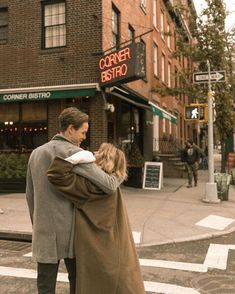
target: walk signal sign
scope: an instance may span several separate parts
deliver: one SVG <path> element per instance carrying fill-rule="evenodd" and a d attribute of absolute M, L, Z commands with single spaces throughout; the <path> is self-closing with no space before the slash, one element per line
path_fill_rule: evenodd
<path fill-rule="evenodd" d="M 206 104 L 192 104 L 188 106 L 185 106 L 185 120 L 189 120 L 203 122 L 207 122 L 208 120 L 208 105 Z"/>

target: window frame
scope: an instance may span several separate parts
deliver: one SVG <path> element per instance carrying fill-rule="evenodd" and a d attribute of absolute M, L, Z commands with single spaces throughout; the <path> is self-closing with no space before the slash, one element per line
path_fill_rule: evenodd
<path fill-rule="evenodd" d="M 163 83 L 166 83 L 166 56 L 162 51 L 161 60 L 161 79 Z"/>
<path fill-rule="evenodd" d="M 4 7 L 0 7 L 0 12 L 5 13 L 6 15 L 6 23 L 1 25 L 0 23 L 0 43 L 7 43 L 8 39 L 8 32 L 9 22 L 8 7 L 6 6 L 2 6 Z M 1 38 L 1 29 L 3 29 L 3 38 Z M 4 33 L 4 27 L 6 31 Z M 4 39 L 4 35 L 5 33 L 5 37 Z"/>
<path fill-rule="evenodd" d="M 135 30 L 129 23 L 128 26 L 128 37 L 130 42 L 133 43 L 135 40 Z"/>
<path fill-rule="evenodd" d="M 157 44 L 155 42 L 153 45 L 153 60 L 154 76 L 158 77 L 159 75 L 159 66 L 158 61 L 159 49 Z"/>
<path fill-rule="evenodd" d="M 153 0 L 153 25 L 156 29 L 157 27 L 157 0 Z"/>
<path fill-rule="evenodd" d="M 41 48 L 45 50 L 48 50 L 53 49 L 66 47 L 67 41 L 67 26 L 66 7 L 66 1 L 64 0 L 54 0 L 52 1 L 46 1 L 41 3 L 42 19 L 42 25 L 41 29 L 42 33 L 41 44 L 42 44 Z M 57 4 L 61 4 L 59 3 L 64 3 L 64 23 L 60 24 L 56 24 L 48 26 L 45 25 L 45 10 L 46 6 L 54 5 Z M 61 45 L 59 41 L 59 44 L 56 46 L 51 45 L 53 46 L 46 47 L 46 28 L 51 27 L 51 28 L 56 27 L 61 28 L 59 27 L 64 26 L 65 34 L 65 40 L 64 44 Z M 52 36 L 51 36 L 52 38 L 54 37 Z M 60 34 L 59 37 L 61 36 Z"/>
<path fill-rule="evenodd" d="M 112 3 L 112 16 L 111 21 L 112 37 L 112 47 L 118 48 L 120 44 L 120 12 L 116 6 Z M 115 13 L 116 17 L 116 33 L 114 30 L 114 25 L 115 21 L 113 17 Z M 115 38 L 115 45 L 114 42 L 114 36 Z"/>

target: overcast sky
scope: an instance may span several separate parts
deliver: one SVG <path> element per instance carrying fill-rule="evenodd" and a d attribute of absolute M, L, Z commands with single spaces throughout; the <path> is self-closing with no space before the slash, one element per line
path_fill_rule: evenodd
<path fill-rule="evenodd" d="M 229 30 L 233 27 L 235 26 L 235 0 L 224 0 L 225 6 L 226 6 L 226 10 L 228 10 L 229 14 L 226 19 L 226 29 Z M 199 14 L 202 9 L 203 8 L 205 4 L 205 0 L 193 0 L 194 4 L 198 14 Z"/>

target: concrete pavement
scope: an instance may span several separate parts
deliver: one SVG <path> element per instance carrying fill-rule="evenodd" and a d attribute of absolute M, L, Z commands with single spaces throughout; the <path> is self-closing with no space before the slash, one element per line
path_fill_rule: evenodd
<path fill-rule="evenodd" d="M 229 192 L 229 200 L 221 202 L 217 204 L 211 203 L 206 203 L 201 200 L 205 197 L 205 186 L 208 179 L 208 171 L 199 170 L 199 182 L 197 187 L 187 188 L 187 179 L 178 179 L 164 178 L 163 182 L 164 186 L 160 191 L 139 189 L 127 187 L 122 187 L 123 194 L 125 198 L 131 224 L 133 231 L 135 231 L 139 237 L 137 243 L 141 246 L 155 245 L 201 239 L 223 234 L 235 231 L 235 186 L 230 185 Z M 17 193 L 16 194 L 0 195 L 0 209 L 3 211 L 0 214 L 0 237 L 9 237 L 14 239 L 18 239 L 30 240 L 32 231 L 29 215 L 25 198 L 25 194 Z"/>

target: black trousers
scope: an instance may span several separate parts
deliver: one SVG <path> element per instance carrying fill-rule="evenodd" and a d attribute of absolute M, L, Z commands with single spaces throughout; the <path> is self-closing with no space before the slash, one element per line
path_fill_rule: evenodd
<path fill-rule="evenodd" d="M 55 294 L 56 286 L 56 282 L 58 271 L 60 261 L 56 264 L 42 263 L 38 263 L 37 272 L 38 273 L 37 278 L 37 282 L 38 294 Z M 64 259 L 64 260 L 68 273 L 68 277 L 70 285 L 70 294 L 75 294 L 76 280 L 76 262 L 75 258 L 72 259 L 68 258 Z"/>

